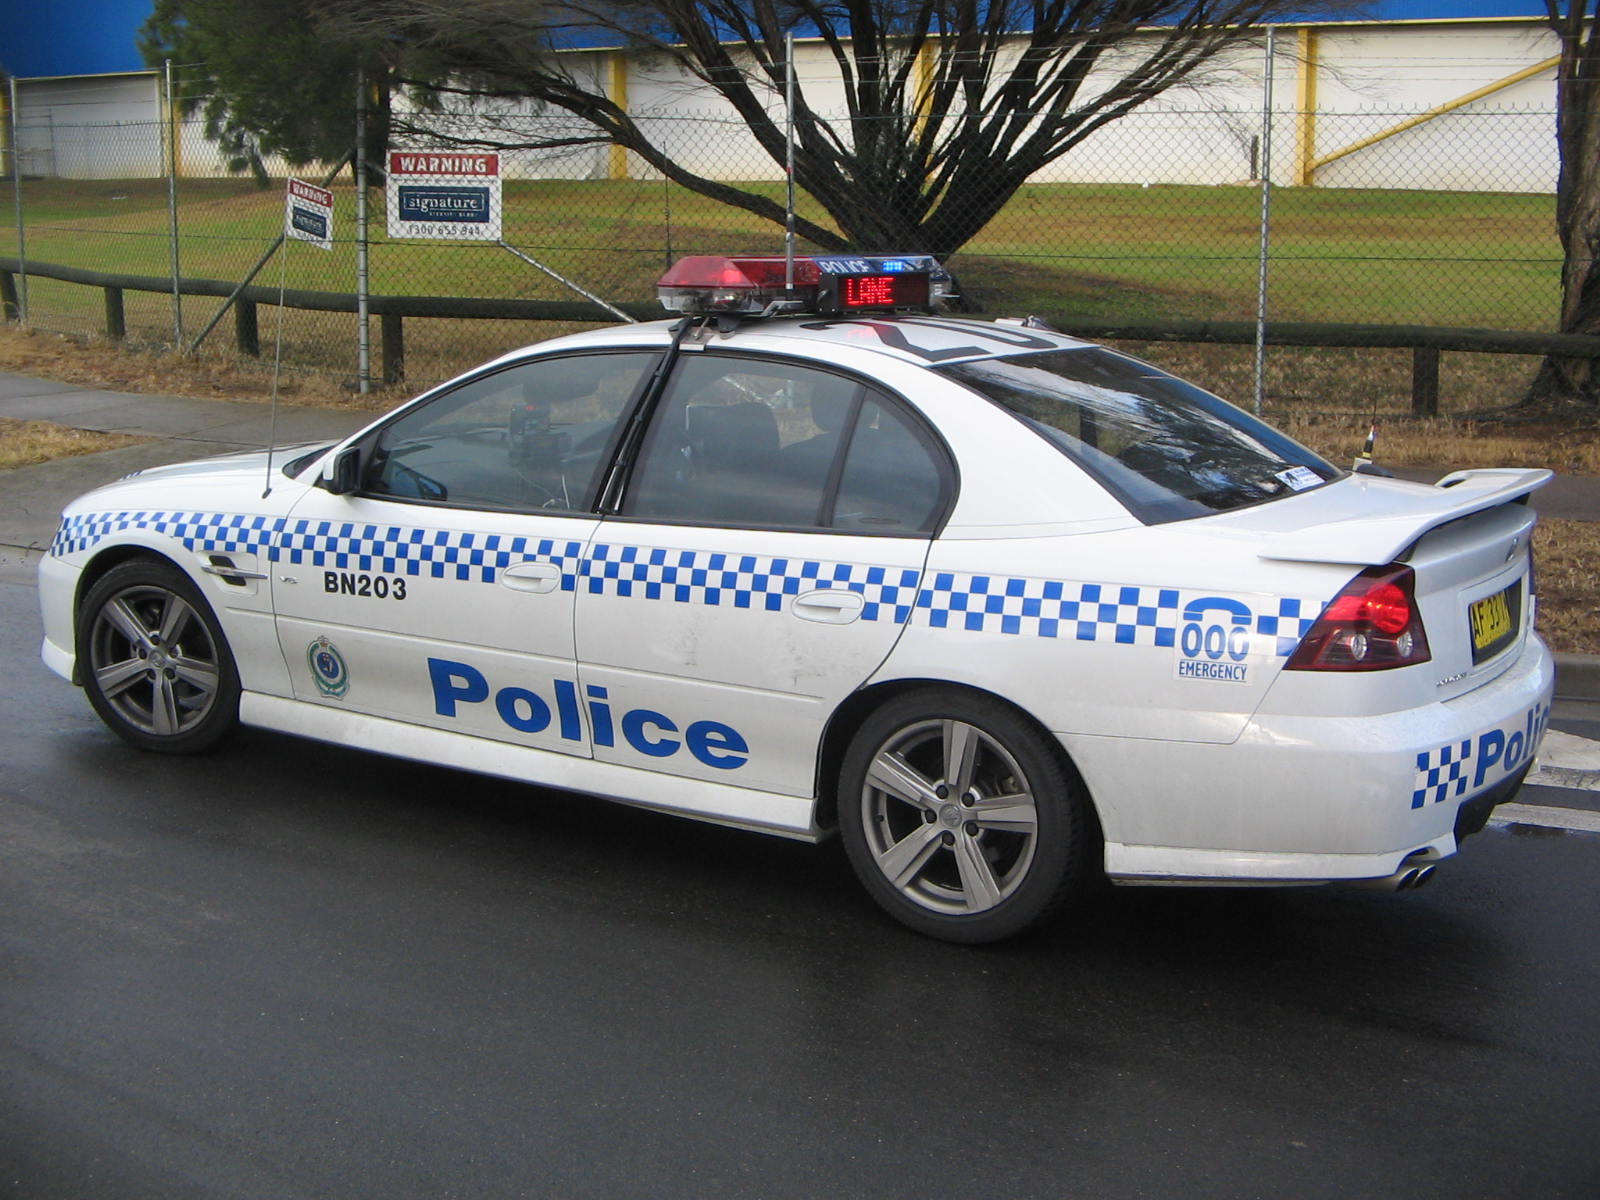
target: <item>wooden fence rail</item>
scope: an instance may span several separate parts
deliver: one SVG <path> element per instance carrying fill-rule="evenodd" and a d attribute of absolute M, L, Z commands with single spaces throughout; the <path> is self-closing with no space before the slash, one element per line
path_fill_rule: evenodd
<path fill-rule="evenodd" d="M 1267 326 L 1268 343 L 1277 346 L 1411 349 L 1413 358 L 1412 412 L 1421 416 L 1437 415 L 1440 353 L 1446 351 L 1600 359 L 1600 336 L 1467 328 L 1270 321 Z M 574 322 L 610 322 L 614 315 L 588 301 L 374 295 L 368 298 L 369 311 L 381 318 L 382 380 L 389 385 L 404 380 L 404 318 L 499 319 Z M 1077 335 L 1102 339 L 1254 345 L 1255 322 L 1151 319 L 1121 320 L 1047 311 L 1038 315 L 1059 329 Z M 172 294 L 171 278 L 121 274 L 29 261 L 26 274 L 104 289 L 105 336 L 118 340 L 124 337 L 123 294 L 127 290 Z M 241 290 L 235 302 L 235 344 L 241 355 L 260 355 L 257 306 L 279 304 L 279 289 L 252 285 Z M 283 306 L 302 310 L 356 313 L 355 294 L 291 289 L 282 292 Z M 22 269 L 17 259 L 0 257 L 0 297 L 7 319 L 16 320 L 18 311 L 15 277 Z M 221 280 L 183 279 L 177 288 L 182 294 L 226 298 L 234 293 L 238 285 Z M 665 315 L 657 303 L 643 302 L 617 306 L 638 320 L 659 319 Z"/>

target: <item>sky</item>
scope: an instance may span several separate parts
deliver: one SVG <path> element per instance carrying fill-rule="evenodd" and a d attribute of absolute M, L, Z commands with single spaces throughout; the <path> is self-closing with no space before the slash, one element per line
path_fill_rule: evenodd
<path fill-rule="evenodd" d="M 11 13 L 0 21 L 0 65 L 19 77 L 113 73 L 144 68 L 136 46 L 137 31 L 153 8 L 150 0 L 10 0 Z M 1388 19 L 1543 15 L 1543 0 L 1369 0 L 1372 12 Z"/>

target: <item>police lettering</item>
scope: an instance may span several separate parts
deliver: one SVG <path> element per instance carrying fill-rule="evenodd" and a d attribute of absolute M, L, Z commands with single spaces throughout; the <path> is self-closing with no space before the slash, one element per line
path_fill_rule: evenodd
<path fill-rule="evenodd" d="M 408 597 L 406 578 L 373 574 L 330 571 L 324 571 L 324 588 L 326 593 L 383 599 L 403 600 Z"/>
<path fill-rule="evenodd" d="M 1509 731 L 1500 728 L 1488 730 L 1478 736 L 1475 748 L 1476 768 L 1472 787 L 1482 787 L 1491 768 L 1498 765 L 1504 774 L 1514 771 L 1534 754 L 1544 733 L 1550 714 L 1550 706 L 1540 705 L 1528 710 L 1524 717 L 1522 728 Z"/>
<path fill-rule="evenodd" d="M 682 748 L 705 766 L 720 770 L 738 769 L 748 761 L 749 744 L 737 730 L 720 722 L 699 719 L 683 729 L 668 715 L 646 708 L 632 709 L 617 715 L 612 711 L 606 687 L 589 685 L 583 697 L 595 746 L 616 746 L 618 732 L 629 747 L 648 758 L 670 758 Z M 561 678 L 552 682 L 553 702 L 524 687 L 508 686 L 492 691 L 485 674 L 467 663 L 429 657 L 428 664 L 436 714 L 452 719 L 458 716 L 458 706 L 491 703 L 502 724 L 521 733 L 542 733 L 554 722 L 561 740 L 581 742 L 584 736 L 577 685 Z"/>
<path fill-rule="evenodd" d="M 1244 683 L 1248 681 L 1248 667 L 1238 663 L 1226 663 L 1184 659 L 1178 662 L 1178 678 L 1192 678 Z"/>

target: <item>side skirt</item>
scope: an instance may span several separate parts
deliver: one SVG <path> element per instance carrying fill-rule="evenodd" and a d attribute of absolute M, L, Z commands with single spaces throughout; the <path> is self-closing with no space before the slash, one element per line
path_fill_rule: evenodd
<path fill-rule="evenodd" d="M 813 843 L 825 836 L 815 822 L 814 799 L 782 795 L 659 773 L 388 720 L 326 706 L 246 691 L 240 702 L 240 718 L 244 724 L 402 758 L 521 782 L 579 792 L 629 805 Z"/>

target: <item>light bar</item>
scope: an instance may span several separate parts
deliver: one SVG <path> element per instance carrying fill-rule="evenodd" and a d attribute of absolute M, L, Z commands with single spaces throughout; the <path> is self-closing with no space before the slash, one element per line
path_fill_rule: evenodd
<path fill-rule="evenodd" d="M 688 256 L 676 262 L 658 282 L 658 296 L 665 308 L 686 314 L 756 316 L 792 313 L 823 315 L 876 312 L 931 311 L 950 293 L 948 272 L 931 256 L 806 256 L 793 259 L 793 289 L 785 288 L 789 262 L 782 256 Z"/>

